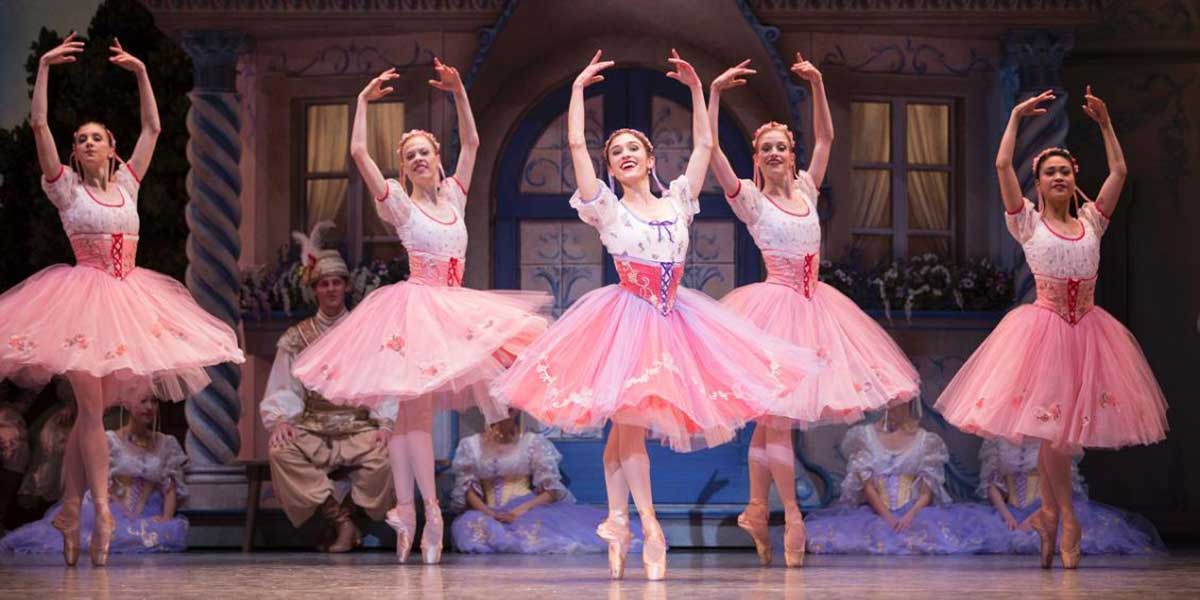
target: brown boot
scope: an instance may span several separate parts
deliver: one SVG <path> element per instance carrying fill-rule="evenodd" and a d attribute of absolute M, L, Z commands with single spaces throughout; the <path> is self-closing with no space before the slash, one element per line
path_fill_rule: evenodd
<path fill-rule="evenodd" d="M 326 547 L 326 552 L 333 553 L 342 553 L 347 552 L 361 545 L 362 541 L 361 535 L 351 518 L 351 512 L 346 503 L 339 503 L 331 497 L 322 506 L 322 512 L 327 522 L 332 524 L 335 532 L 333 541 Z"/>

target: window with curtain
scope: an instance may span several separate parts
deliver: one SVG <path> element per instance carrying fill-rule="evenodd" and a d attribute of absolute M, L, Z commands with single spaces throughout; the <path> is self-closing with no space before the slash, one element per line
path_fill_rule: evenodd
<path fill-rule="evenodd" d="M 371 258 L 388 258 L 401 254 L 403 250 L 398 240 L 376 215 L 370 195 L 349 156 L 348 146 L 354 104 L 350 101 L 304 103 L 304 136 L 302 180 L 302 225 L 295 228 L 309 231 L 316 222 L 327 220 L 336 223 L 332 237 L 344 243 L 352 263 Z M 368 143 L 371 154 L 386 177 L 396 177 L 398 173 L 398 157 L 394 151 L 405 126 L 405 105 L 401 102 L 376 102 L 368 106 Z"/>
<path fill-rule="evenodd" d="M 905 98 L 858 99 L 851 103 L 851 187 L 850 192 L 852 245 L 867 266 L 930 252 L 949 259 L 954 246 L 953 195 L 955 170 L 952 132 L 953 108 L 951 101 Z"/>

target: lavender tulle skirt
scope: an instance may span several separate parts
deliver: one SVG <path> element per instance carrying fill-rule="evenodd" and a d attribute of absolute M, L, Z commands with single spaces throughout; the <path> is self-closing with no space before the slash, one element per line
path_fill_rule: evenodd
<path fill-rule="evenodd" d="M 1081 550 L 1083 554 L 1091 555 L 1110 554 L 1133 555 L 1165 552 L 1166 548 L 1153 525 L 1142 516 L 1076 496 L 1074 501 L 1075 511 L 1082 529 Z M 1000 543 L 983 550 L 990 553 L 1035 554 L 1039 553 L 1039 537 L 1035 531 L 1009 530 L 1004 526 L 1007 534 L 1000 537 Z M 1039 500 L 1024 508 L 1008 507 L 1017 522 L 1021 523 L 1040 508 L 1041 504 Z M 998 512 L 993 511 L 992 518 L 1004 523 Z"/>
<path fill-rule="evenodd" d="M 563 502 L 556 502 L 535 507 L 511 523 L 502 523 L 476 510 L 468 510 L 455 519 L 451 526 L 451 536 L 455 547 L 461 552 L 485 554 L 499 553 L 544 554 L 598 553 L 606 551 L 607 544 L 595 534 L 595 529 L 606 515 L 604 510 L 592 506 Z M 631 523 L 634 551 L 640 551 L 642 532 L 640 524 L 635 521 Z M 532 493 L 512 499 L 502 506 L 501 510 L 509 510 L 533 498 Z"/>
<path fill-rule="evenodd" d="M 1009 531 L 991 508 L 981 504 L 956 503 L 941 506 L 935 505 L 925 507 L 917 515 L 907 530 L 897 533 L 868 506 L 844 507 L 814 511 L 806 516 L 807 552 L 818 554 L 932 555 L 972 554 L 988 552 L 993 548 L 1003 545 Z M 911 502 L 893 512 L 897 515 L 904 515 L 911 506 Z"/>
<path fill-rule="evenodd" d="M 146 503 L 140 515 L 130 515 L 125 505 L 115 500 L 110 504 L 115 524 L 110 553 L 129 554 L 171 552 L 181 552 L 187 549 L 188 520 L 178 515 L 165 522 L 158 522 L 154 518 L 162 514 L 164 497 L 160 492 L 155 491 L 146 499 Z M 42 519 L 19 527 L 0 539 L 0 553 L 40 554 L 41 553 L 62 553 L 62 534 L 51 524 L 62 508 L 61 502 L 51 507 Z M 80 543 L 86 553 L 95 520 L 94 506 L 89 492 L 82 503 Z"/>

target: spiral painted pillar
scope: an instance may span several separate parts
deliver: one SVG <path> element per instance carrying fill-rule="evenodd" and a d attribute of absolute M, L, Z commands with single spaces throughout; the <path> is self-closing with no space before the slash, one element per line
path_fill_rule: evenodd
<path fill-rule="evenodd" d="M 1068 115 L 1069 97 L 1067 90 L 1063 87 L 1062 68 L 1064 60 L 1074 46 L 1074 36 L 1070 33 L 1043 31 L 1021 31 L 1010 33 L 1006 40 L 1007 60 L 1016 71 L 1017 79 L 1016 94 L 1012 101 L 1012 105 L 1037 95 L 1048 89 L 1055 93 L 1057 99 L 1045 105 L 1047 113 L 1022 120 L 1015 147 L 1013 165 L 1025 196 L 1036 203 L 1037 197 L 1035 186 L 1036 178 L 1032 170 L 1033 159 L 1046 147 L 1064 146 L 1069 129 Z M 1022 260 L 1015 279 L 1017 301 L 1031 300 L 1035 286 L 1032 275 Z"/>
<path fill-rule="evenodd" d="M 241 218 L 239 161 L 241 155 L 239 102 L 235 87 L 237 57 L 247 46 L 246 35 L 235 32 L 202 31 L 183 33 L 183 46 L 194 64 L 194 87 L 189 97 L 187 158 L 190 166 L 186 184 L 189 199 L 186 209 L 186 219 L 189 229 L 186 247 L 189 263 L 185 277 L 186 285 L 202 307 L 236 329 L 240 323 L 239 294 L 240 280 L 238 264 L 240 245 L 238 230 Z M 187 453 L 195 466 L 229 464 L 237 457 L 240 444 L 237 425 L 240 409 L 237 391 L 241 376 L 238 365 L 228 363 L 207 368 L 213 384 L 186 401 L 186 416 L 189 429 L 186 441 Z"/>

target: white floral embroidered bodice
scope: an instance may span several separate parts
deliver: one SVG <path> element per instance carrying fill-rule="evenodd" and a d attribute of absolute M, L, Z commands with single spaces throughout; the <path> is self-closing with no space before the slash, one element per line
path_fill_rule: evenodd
<path fill-rule="evenodd" d="M 42 178 L 43 190 L 58 210 L 64 231 L 70 236 L 81 234 L 115 234 L 138 235 L 140 226 L 137 207 L 139 183 L 127 165 L 123 165 L 117 170 L 114 183 L 121 199 L 120 203 L 103 204 L 86 189 L 78 175 L 70 168 L 64 165 L 61 173 L 53 179 Z"/>
<path fill-rule="evenodd" d="M 736 216 L 745 223 L 757 246 L 764 253 L 774 253 L 798 256 L 819 254 L 821 242 L 821 229 L 816 209 L 817 191 L 809 174 L 802 170 L 794 181 L 794 186 L 805 207 L 803 212 L 792 212 L 784 209 L 768 197 L 749 180 L 740 180 L 737 194 L 729 198 L 729 202 Z"/>
<path fill-rule="evenodd" d="M 577 190 L 570 200 L 570 205 L 577 210 L 581 219 L 598 230 L 602 244 L 615 259 L 629 258 L 649 263 L 670 263 L 683 264 L 687 256 L 689 241 L 688 229 L 694 217 L 699 211 L 699 199 L 692 195 L 686 176 L 681 176 L 672 181 L 662 199 L 670 204 L 674 215 L 663 219 L 647 220 L 635 215 L 632 210 L 625 206 L 605 183 L 598 181 L 600 189 L 596 198 L 589 200 L 581 198 Z"/>
<path fill-rule="evenodd" d="M 449 221 L 440 220 L 428 214 L 414 202 L 397 180 L 387 179 L 388 194 L 374 203 L 381 219 L 394 227 L 401 241 L 408 252 L 424 253 L 440 257 L 464 259 L 469 237 L 462 217 L 466 201 L 465 191 L 455 177 L 443 179 L 438 191 L 438 202 L 448 204 L 453 215 Z"/>
<path fill-rule="evenodd" d="M 1084 229 L 1081 236 L 1072 238 L 1051 229 L 1031 202 L 1024 198 L 1022 209 L 1016 213 L 1007 215 L 1006 220 L 1009 231 L 1022 246 L 1026 260 L 1034 274 L 1062 279 L 1087 279 L 1097 276 L 1100 258 L 1100 240 L 1108 224 L 1108 219 L 1098 210 L 1093 202 L 1085 202 L 1079 210 L 1079 221 Z"/>

